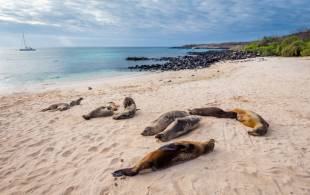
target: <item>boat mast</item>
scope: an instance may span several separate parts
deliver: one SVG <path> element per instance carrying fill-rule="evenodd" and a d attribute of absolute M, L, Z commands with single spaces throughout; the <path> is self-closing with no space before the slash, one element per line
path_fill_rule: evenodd
<path fill-rule="evenodd" d="M 24 47 L 27 48 L 25 37 L 23 32 L 23 39 Z"/>

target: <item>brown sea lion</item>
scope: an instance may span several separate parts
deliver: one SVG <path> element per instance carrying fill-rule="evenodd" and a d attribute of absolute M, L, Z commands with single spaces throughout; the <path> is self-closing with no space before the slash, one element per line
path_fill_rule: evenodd
<path fill-rule="evenodd" d="M 97 108 L 89 113 L 89 114 L 81 116 L 86 120 L 90 120 L 92 118 L 104 117 L 111 116 L 115 113 L 113 112 L 116 111 L 118 109 L 119 105 L 118 105 L 113 102 L 109 102 L 107 105 L 99 107 L 100 108 Z"/>
<path fill-rule="evenodd" d="M 128 176 L 134 176 L 138 174 L 142 170 L 151 168 L 153 170 L 164 168 L 170 165 L 172 165 L 178 162 L 187 161 L 198 157 L 203 154 L 213 151 L 215 143 L 215 139 L 211 139 L 205 142 L 189 141 L 184 141 L 176 142 L 162 146 L 156 150 L 145 155 L 145 157 L 141 160 L 134 166 L 131 168 L 127 168 L 118 170 L 112 173 L 113 177 Z"/>
<path fill-rule="evenodd" d="M 124 111 L 113 116 L 113 119 L 117 120 L 124 119 L 128 119 L 134 117 L 135 114 L 137 110 L 136 105 L 134 101 L 131 97 L 126 97 L 123 102 L 124 110 Z"/>
<path fill-rule="evenodd" d="M 145 128 L 141 135 L 146 136 L 151 136 L 159 133 L 163 131 L 177 118 L 185 117 L 190 115 L 186 112 L 184 111 L 170 111 L 159 116 L 156 120 L 151 123 L 153 124 Z"/>
<path fill-rule="evenodd" d="M 259 115 L 258 114 L 251 111 L 238 108 L 234 109 L 231 111 L 234 112 L 237 114 L 237 120 L 244 124 L 244 125 L 255 129 L 251 130 L 253 131 L 248 131 L 249 136 L 250 135 L 257 136 L 261 136 L 266 134 L 269 127 L 269 124 Z"/>
<path fill-rule="evenodd" d="M 178 118 L 162 133 L 157 134 L 155 137 L 161 141 L 165 142 L 190 132 L 199 126 L 199 121 L 200 123 L 201 118 L 197 116 L 191 115 L 192 116 L 181 117 L 183 118 Z"/>
<path fill-rule="evenodd" d="M 204 108 L 200 108 L 190 109 L 188 110 L 191 115 L 208 116 L 220 118 L 232 118 L 236 119 L 237 115 L 235 112 L 227 111 L 227 112 L 219 108 L 215 107 L 206 107 Z"/>

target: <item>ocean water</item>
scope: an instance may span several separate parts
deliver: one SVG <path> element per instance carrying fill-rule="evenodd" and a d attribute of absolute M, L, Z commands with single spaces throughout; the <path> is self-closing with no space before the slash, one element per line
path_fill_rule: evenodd
<path fill-rule="evenodd" d="M 37 49 L 37 51 L 19 51 L 15 49 L 0 49 L 0 91 L 4 92 L 9 90 L 12 91 L 19 89 L 27 88 L 32 85 L 43 84 L 61 81 L 69 81 L 96 78 L 104 78 L 116 76 L 134 74 L 126 68 L 126 67 L 138 64 L 147 64 L 153 62 L 147 61 L 126 61 L 126 57 L 131 56 L 158 57 L 179 56 L 183 55 L 192 50 L 186 49 L 179 49 L 163 47 L 108 47 L 103 48 L 47 48 Z"/>

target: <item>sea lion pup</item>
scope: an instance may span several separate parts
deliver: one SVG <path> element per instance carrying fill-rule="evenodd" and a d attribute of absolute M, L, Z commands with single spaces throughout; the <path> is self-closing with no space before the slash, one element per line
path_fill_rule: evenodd
<path fill-rule="evenodd" d="M 211 139 L 208 141 L 204 142 L 188 141 L 184 141 L 176 142 L 165 145 L 150 153 L 146 154 L 144 158 L 137 163 L 136 165 L 131 168 L 127 168 L 118 170 L 112 173 L 113 177 L 128 176 L 134 176 L 138 174 L 141 170 L 150 168 L 154 170 L 166 167 L 174 164 L 178 162 L 187 161 L 198 157 L 203 154 L 209 153 L 209 152 L 213 151 L 215 143 L 215 139 Z"/>
<path fill-rule="evenodd" d="M 237 108 L 231 111 L 237 113 L 237 120 L 244 124 L 244 125 L 250 127 L 255 129 L 253 130 L 248 132 L 249 135 L 257 136 L 261 136 L 266 134 L 269 127 L 269 124 L 259 115 L 258 114 L 251 111 Z"/>
<path fill-rule="evenodd" d="M 41 110 L 41 112 L 50 111 L 64 111 L 69 109 L 70 107 L 70 105 L 66 103 L 56 103 L 58 104 L 53 104 L 46 108 Z"/>
<path fill-rule="evenodd" d="M 113 115 L 113 119 L 117 120 L 124 119 L 128 119 L 134 117 L 135 114 L 137 110 L 136 105 L 134 101 L 131 97 L 126 97 L 123 102 L 124 110 L 123 112 L 119 113 L 114 116 Z"/>
<path fill-rule="evenodd" d="M 80 105 L 80 104 L 83 99 L 84 98 L 79 98 L 79 99 L 72 101 L 71 101 L 69 105 L 71 106 L 69 107 L 72 107 L 76 105 Z"/>
<path fill-rule="evenodd" d="M 208 116 L 220 118 L 232 118 L 236 119 L 237 115 L 235 112 L 227 111 L 227 112 L 219 108 L 215 107 L 206 107 L 204 108 L 200 108 L 190 109 L 188 110 L 191 115 Z"/>
<path fill-rule="evenodd" d="M 181 117 L 183 118 L 178 118 L 162 133 L 157 134 L 155 137 L 161 141 L 165 142 L 190 132 L 199 126 L 199 123 L 201 119 L 200 117 L 191 115 L 192 116 Z"/>
<path fill-rule="evenodd" d="M 179 118 L 189 116 L 189 115 L 187 112 L 183 111 L 170 111 L 159 116 L 156 120 L 151 123 L 153 124 L 145 128 L 141 135 L 146 136 L 151 136 L 159 133 L 163 131 L 177 118 Z"/>
<path fill-rule="evenodd" d="M 99 107 L 100 108 L 97 108 L 89 113 L 89 114 L 81 116 L 86 120 L 90 120 L 92 118 L 104 117 L 111 116 L 115 113 L 113 112 L 116 111 L 118 109 L 119 105 L 118 105 L 113 102 L 109 102 L 107 105 Z"/>

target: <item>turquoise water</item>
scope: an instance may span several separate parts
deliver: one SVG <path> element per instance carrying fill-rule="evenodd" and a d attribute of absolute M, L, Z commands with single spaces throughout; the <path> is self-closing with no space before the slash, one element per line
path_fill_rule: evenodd
<path fill-rule="evenodd" d="M 20 86 L 52 82 L 66 80 L 80 80 L 94 78 L 103 78 L 121 75 L 128 75 L 133 74 L 126 68 L 129 66 L 140 64 L 152 63 L 148 61 L 137 62 L 125 61 L 126 57 L 131 56 L 160 57 L 177 56 L 183 55 L 192 50 L 184 49 L 178 49 L 159 47 L 141 47 L 137 48 L 131 47 L 115 47 L 113 48 L 53 48 L 37 49 L 37 51 L 24 52 L 13 49 L 0 49 L 0 90 L 13 89 Z"/>

